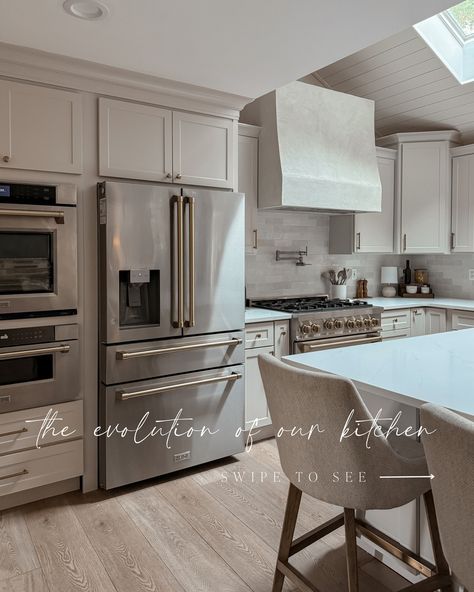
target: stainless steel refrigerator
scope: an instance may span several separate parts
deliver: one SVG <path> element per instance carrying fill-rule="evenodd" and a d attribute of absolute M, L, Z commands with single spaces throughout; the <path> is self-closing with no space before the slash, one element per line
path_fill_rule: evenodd
<path fill-rule="evenodd" d="M 100 387 L 99 417 L 100 485 L 106 489 L 157 476 L 243 451 L 244 403 L 244 195 L 235 193 L 113 182 L 98 183 L 98 210 L 100 257 Z"/>

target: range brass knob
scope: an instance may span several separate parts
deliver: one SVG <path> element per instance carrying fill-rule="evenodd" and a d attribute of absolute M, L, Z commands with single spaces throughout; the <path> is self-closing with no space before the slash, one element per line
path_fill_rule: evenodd
<path fill-rule="evenodd" d="M 356 322 L 356 327 L 358 328 L 362 328 L 363 326 L 363 321 L 361 319 L 357 319 Z"/>
<path fill-rule="evenodd" d="M 372 318 L 371 320 L 371 324 L 373 327 L 377 327 L 379 324 L 379 320 L 375 318 Z"/>
<path fill-rule="evenodd" d="M 335 322 L 335 326 L 337 329 L 341 329 L 343 326 L 343 322 L 339 319 L 338 318 Z"/>
<path fill-rule="evenodd" d="M 312 325 L 304 323 L 306 324 L 301 325 L 301 329 L 302 333 L 307 334 L 309 334 L 311 331 L 311 326 Z"/>
<path fill-rule="evenodd" d="M 324 327 L 329 330 L 330 330 L 334 328 L 334 322 L 331 320 L 327 320 L 326 322 L 325 320 Z"/>
<path fill-rule="evenodd" d="M 364 318 L 364 323 L 366 327 L 370 327 L 371 325 L 371 320 L 370 318 L 366 318 L 365 320 Z"/>
<path fill-rule="evenodd" d="M 320 330 L 320 326 L 318 324 L 314 323 L 311 324 L 311 328 L 313 332 L 314 333 L 318 333 Z"/>
<path fill-rule="evenodd" d="M 349 319 L 346 323 L 347 328 L 352 329 L 355 327 L 355 321 L 353 319 Z"/>

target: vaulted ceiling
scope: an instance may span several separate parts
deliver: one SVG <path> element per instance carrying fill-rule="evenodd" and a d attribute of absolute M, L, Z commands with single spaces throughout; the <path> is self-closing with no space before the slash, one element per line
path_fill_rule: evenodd
<path fill-rule="evenodd" d="M 414 29 L 410 28 L 404 31 L 317 71 L 316 76 L 332 89 L 375 100 L 376 114 L 376 129 L 379 136 L 401 131 L 421 131 L 445 129 L 456 129 L 462 132 L 465 144 L 474 140 L 474 83 L 460 84 Z"/>

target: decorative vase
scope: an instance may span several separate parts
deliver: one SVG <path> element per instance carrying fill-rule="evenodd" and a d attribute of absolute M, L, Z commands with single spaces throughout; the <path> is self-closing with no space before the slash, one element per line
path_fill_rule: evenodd
<path fill-rule="evenodd" d="M 387 285 L 382 288 L 382 295 L 383 297 L 392 298 L 396 296 L 397 292 L 397 291 L 395 287 L 390 285 Z"/>

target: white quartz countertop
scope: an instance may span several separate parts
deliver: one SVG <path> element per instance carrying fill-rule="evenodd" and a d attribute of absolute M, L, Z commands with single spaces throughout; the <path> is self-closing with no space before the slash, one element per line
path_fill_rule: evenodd
<path fill-rule="evenodd" d="M 407 298 L 397 297 L 393 298 L 376 297 L 372 298 L 368 298 L 367 302 L 375 306 L 380 306 L 387 310 L 406 308 L 420 308 L 424 307 L 435 308 L 454 309 L 470 311 L 474 311 L 474 300 L 449 298 Z"/>
<path fill-rule="evenodd" d="M 319 370 L 343 376 L 352 380 L 360 390 L 382 395 L 406 404 L 418 407 L 426 402 L 438 404 L 474 418 L 474 329 L 462 330 L 397 340 L 389 340 L 377 343 L 288 356 L 284 359 L 290 363 L 306 369 Z"/>
<path fill-rule="evenodd" d="M 269 322 L 273 321 L 286 320 L 291 318 L 293 316 L 291 314 L 275 311 L 253 307 L 245 309 L 245 322 L 246 324 L 262 322 Z"/>

